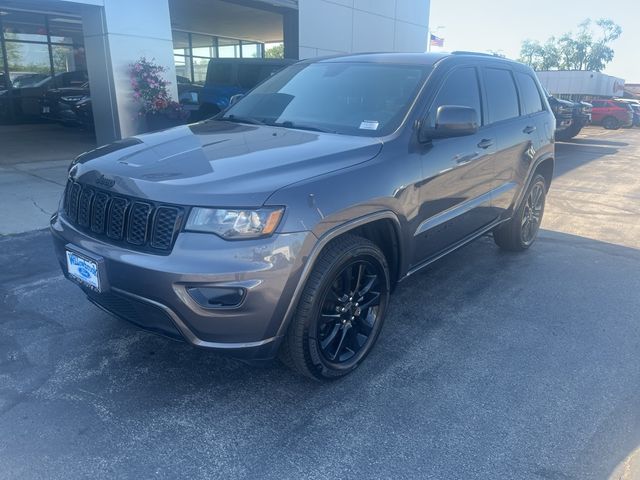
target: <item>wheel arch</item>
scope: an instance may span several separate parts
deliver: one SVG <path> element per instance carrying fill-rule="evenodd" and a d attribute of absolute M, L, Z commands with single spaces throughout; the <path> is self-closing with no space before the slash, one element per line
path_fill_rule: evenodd
<path fill-rule="evenodd" d="M 555 162 L 554 158 L 550 156 L 546 158 L 539 162 L 533 170 L 533 171 L 528 182 L 529 184 L 536 174 L 541 174 L 545 179 L 548 189 L 552 182 L 555 166 Z"/>
<path fill-rule="evenodd" d="M 346 234 L 356 235 L 366 238 L 379 246 L 388 262 L 390 271 L 391 292 L 398 281 L 402 270 L 403 254 L 401 240 L 401 226 L 400 221 L 395 213 L 388 210 L 368 214 L 352 220 L 333 228 L 320 237 L 309 254 L 298 283 L 290 301 L 277 335 L 281 336 L 285 334 L 292 318 L 310 274 L 322 252 L 330 242 Z"/>

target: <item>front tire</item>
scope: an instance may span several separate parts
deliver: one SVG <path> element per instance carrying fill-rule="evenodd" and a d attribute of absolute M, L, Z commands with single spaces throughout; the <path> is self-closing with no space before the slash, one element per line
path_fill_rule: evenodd
<path fill-rule="evenodd" d="M 541 174 L 536 174 L 531 183 L 525 195 L 521 204 L 511 219 L 494 230 L 493 237 L 496 244 L 501 248 L 510 251 L 523 251 L 529 248 L 536 240 L 544 212 L 546 197 L 547 187 L 545 178 Z"/>
<path fill-rule="evenodd" d="M 566 129 L 561 131 L 556 134 L 556 140 L 560 141 L 567 142 L 571 140 L 580 133 L 582 127 L 577 125 L 573 124 Z"/>
<path fill-rule="evenodd" d="M 381 330 L 386 314 L 390 289 L 390 275 L 386 259 L 379 247 L 369 240 L 353 235 L 345 235 L 329 243 L 320 256 L 306 284 L 296 311 L 283 342 L 280 352 L 280 358 L 285 364 L 301 374 L 319 380 L 335 379 L 346 375 L 358 367 L 373 347 Z"/>

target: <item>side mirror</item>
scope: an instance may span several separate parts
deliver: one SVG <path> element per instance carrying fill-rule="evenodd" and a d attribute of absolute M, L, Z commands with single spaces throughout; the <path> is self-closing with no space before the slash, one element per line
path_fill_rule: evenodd
<path fill-rule="evenodd" d="M 447 138 L 471 135 L 476 133 L 479 127 L 478 122 L 478 112 L 473 108 L 461 106 L 449 105 L 445 105 L 438 107 L 433 127 L 427 120 L 422 122 L 419 132 L 419 141 L 424 142 L 439 138 Z"/>
<path fill-rule="evenodd" d="M 233 106 L 234 105 L 240 100 L 244 97 L 244 94 L 237 94 L 232 96 L 231 95 L 229 102 L 229 107 Z"/>

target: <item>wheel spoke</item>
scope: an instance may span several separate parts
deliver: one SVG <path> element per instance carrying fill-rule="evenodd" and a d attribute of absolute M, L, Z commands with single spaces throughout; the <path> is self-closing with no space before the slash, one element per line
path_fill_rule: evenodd
<path fill-rule="evenodd" d="M 339 323 L 336 323 L 333 328 L 331 332 L 320 342 L 320 345 L 322 350 L 326 350 L 329 345 L 334 341 L 337 335 L 340 330 L 341 326 Z"/>
<path fill-rule="evenodd" d="M 352 270 L 352 265 L 349 266 L 343 270 L 342 275 L 342 280 L 343 284 L 342 287 L 343 293 L 347 295 L 347 296 L 351 296 L 352 290 L 351 292 Z"/>
<path fill-rule="evenodd" d="M 360 304 L 360 308 L 364 313 L 364 310 L 373 306 L 375 306 L 379 305 L 380 299 L 380 293 L 378 292 L 370 292 L 373 296 L 364 303 Z"/>
<path fill-rule="evenodd" d="M 370 291 L 377 279 L 377 275 L 367 275 L 368 280 L 363 287 L 362 290 L 358 292 L 358 297 L 362 298 Z"/>
<path fill-rule="evenodd" d="M 339 321 L 341 317 L 342 316 L 338 313 L 334 314 L 321 314 L 320 322 L 320 326 L 330 322 L 331 321 Z"/>
<path fill-rule="evenodd" d="M 347 334 L 351 327 L 351 324 L 347 324 L 342 327 L 342 334 L 339 342 L 335 352 L 332 358 L 332 360 L 336 360 L 338 358 L 344 344 L 344 341 Z"/>
<path fill-rule="evenodd" d="M 358 267 L 358 274 L 355 287 L 354 290 L 354 295 L 356 295 L 359 290 L 363 274 L 365 269 L 365 265 L 361 263 L 360 263 Z"/>

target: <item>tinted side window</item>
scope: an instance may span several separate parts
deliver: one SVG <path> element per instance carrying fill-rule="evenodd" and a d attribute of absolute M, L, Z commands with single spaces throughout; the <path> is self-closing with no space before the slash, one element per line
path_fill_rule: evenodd
<path fill-rule="evenodd" d="M 498 122 L 519 116 L 519 106 L 517 92 L 512 76 L 509 70 L 490 68 L 486 68 L 484 71 L 485 84 L 487 99 L 489 119 L 490 123 Z"/>
<path fill-rule="evenodd" d="M 260 65 L 254 64 L 240 64 L 238 67 L 238 82 L 240 86 L 246 89 L 251 89 L 259 83 L 260 79 Z"/>
<path fill-rule="evenodd" d="M 531 114 L 539 112 L 543 110 L 543 106 L 539 91 L 533 78 L 528 74 L 516 72 L 525 111 L 526 114 Z"/>
<path fill-rule="evenodd" d="M 443 86 L 438 94 L 434 103 L 431 109 L 431 118 L 434 122 L 438 107 L 445 105 L 452 105 L 470 107 L 475 109 L 478 115 L 477 120 L 479 126 L 481 123 L 480 118 L 481 110 L 481 106 L 478 81 L 475 68 L 469 67 L 465 67 L 454 71 L 447 77 Z"/>
<path fill-rule="evenodd" d="M 207 78 L 205 82 L 209 84 L 222 85 L 231 85 L 234 83 L 232 79 L 233 77 L 233 66 L 229 63 L 218 63 L 210 62 L 209 64 Z"/>

